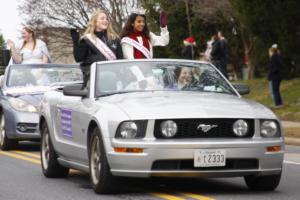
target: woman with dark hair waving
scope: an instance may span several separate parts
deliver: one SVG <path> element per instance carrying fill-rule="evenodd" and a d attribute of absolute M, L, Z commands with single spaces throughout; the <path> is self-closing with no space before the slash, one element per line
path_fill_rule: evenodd
<path fill-rule="evenodd" d="M 153 57 L 153 46 L 164 46 L 168 45 L 169 41 L 169 33 L 167 27 L 167 18 L 166 14 L 163 10 L 160 14 L 160 20 L 161 34 L 162 35 L 158 36 L 153 33 L 149 31 L 147 24 L 146 19 L 144 12 L 135 12 L 130 15 L 121 33 L 121 44 L 123 52 L 124 59 L 141 59 L 145 58 L 149 59 Z"/>
<path fill-rule="evenodd" d="M 81 39 L 79 33 L 76 29 L 71 29 L 71 34 L 73 42 L 73 54 L 76 62 L 81 62 L 81 66 L 83 73 L 85 86 L 89 79 L 90 65 L 95 62 L 100 61 L 111 60 L 122 59 L 123 57 L 120 41 L 109 20 L 106 13 L 101 10 L 97 10 L 92 16 L 88 24 L 88 26 Z"/>

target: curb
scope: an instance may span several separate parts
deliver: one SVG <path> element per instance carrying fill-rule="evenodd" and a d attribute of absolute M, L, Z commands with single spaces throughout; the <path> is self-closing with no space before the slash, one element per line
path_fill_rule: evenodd
<path fill-rule="evenodd" d="M 300 138 L 289 137 L 285 137 L 285 144 L 288 145 L 295 145 L 300 146 Z"/>

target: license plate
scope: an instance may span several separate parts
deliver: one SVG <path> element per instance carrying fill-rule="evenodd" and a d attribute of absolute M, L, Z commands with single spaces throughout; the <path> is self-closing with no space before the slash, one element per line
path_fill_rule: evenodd
<path fill-rule="evenodd" d="M 204 149 L 200 150 L 196 150 L 194 153 L 194 167 L 208 167 L 225 166 L 226 164 L 226 154 L 225 150 L 221 149 Z"/>

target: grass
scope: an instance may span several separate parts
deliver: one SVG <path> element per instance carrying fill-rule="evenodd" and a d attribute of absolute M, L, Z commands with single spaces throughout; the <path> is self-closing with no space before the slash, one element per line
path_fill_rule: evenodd
<path fill-rule="evenodd" d="M 300 78 L 290 80 L 283 80 L 281 83 L 281 95 L 283 100 L 284 106 L 279 108 L 275 108 L 273 103 L 269 89 L 268 81 L 264 79 L 259 79 L 243 81 L 241 82 L 248 84 L 250 88 L 250 94 L 243 96 L 256 101 L 272 109 L 278 117 L 282 120 L 293 121 L 300 122 Z"/>

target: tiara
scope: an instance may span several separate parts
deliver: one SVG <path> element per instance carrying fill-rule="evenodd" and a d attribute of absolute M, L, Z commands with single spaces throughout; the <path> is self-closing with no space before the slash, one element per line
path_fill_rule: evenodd
<path fill-rule="evenodd" d="M 146 11 L 145 9 L 141 8 L 136 8 L 132 10 L 132 13 L 140 15 L 145 15 Z"/>

